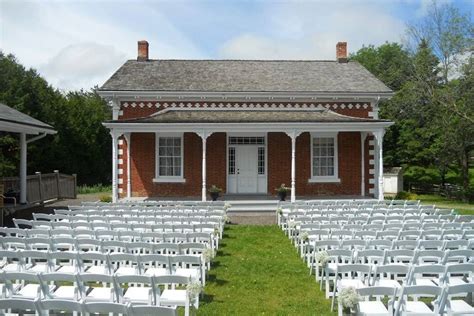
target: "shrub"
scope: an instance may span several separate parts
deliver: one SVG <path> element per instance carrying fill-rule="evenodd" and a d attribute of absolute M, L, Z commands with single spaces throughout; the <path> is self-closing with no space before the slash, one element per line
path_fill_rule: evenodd
<path fill-rule="evenodd" d="M 438 184 L 442 181 L 438 171 L 436 169 L 426 168 L 418 166 L 410 166 L 405 169 L 403 174 L 404 180 L 406 187 L 411 183 L 424 184 Z"/>
<path fill-rule="evenodd" d="M 78 186 L 78 194 L 89 194 L 93 193 L 110 192 L 112 191 L 112 189 L 111 185 L 96 184 L 91 186 L 85 185 Z"/>
<path fill-rule="evenodd" d="M 101 195 L 100 197 L 100 201 L 103 202 L 109 203 L 112 202 L 112 197 L 109 195 Z"/>
<path fill-rule="evenodd" d="M 417 194 L 409 192 L 403 191 L 400 192 L 396 194 L 395 199 L 402 200 L 417 200 L 418 198 Z"/>

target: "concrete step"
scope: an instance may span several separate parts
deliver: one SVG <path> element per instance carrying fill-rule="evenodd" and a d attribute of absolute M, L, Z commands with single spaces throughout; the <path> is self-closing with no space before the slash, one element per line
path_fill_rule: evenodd
<path fill-rule="evenodd" d="M 275 201 L 269 200 L 236 200 L 227 202 L 232 205 L 227 211 L 233 214 L 236 213 L 242 213 L 253 212 L 262 213 L 275 212 L 277 207 L 278 201 L 274 200 Z"/>

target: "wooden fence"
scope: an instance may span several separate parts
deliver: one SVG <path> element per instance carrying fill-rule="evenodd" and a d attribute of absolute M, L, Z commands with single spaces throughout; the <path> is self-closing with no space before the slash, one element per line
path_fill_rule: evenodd
<path fill-rule="evenodd" d="M 49 200 L 68 198 L 76 198 L 77 194 L 77 181 L 75 173 L 72 175 L 62 174 L 56 171 L 54 173 L 42 174 L 38 172 L 33 175 L 27 175 L 27 192 L 26 196 L 28 204 L 37 203 L 42 203 Z M 19 195 L 20 189 L 20 181 L 19 177 L 8 177 L 0 179 L 0 180 L 4 185 L 4 193 L 12 192 Z"/>

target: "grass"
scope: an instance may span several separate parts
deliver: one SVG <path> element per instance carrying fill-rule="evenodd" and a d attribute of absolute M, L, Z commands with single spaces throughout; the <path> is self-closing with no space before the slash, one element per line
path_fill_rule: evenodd
<path fill-rule="evenodd" d="M 436 195 L 417 195 L 417 199 L 421 200 L 421 204 L 431 205 L 435 204 L 436 206 L 446 208 L 454 208 L 459 214 L 468 215 L 474 215 L 474 203 L 468 203 L 456 200 L 452 200 Z"/>
<path fill-rule="evenodd" d="M 197 315 L 336 315 L 330 312 L 330 301 L 325 299 L 324 293 L 321 292 L 313 276 L 309 276 L 309 271 L 286 236 L 276 225 L 265 226 L 228 225 L 226 229 L 221 245 L 208 276 L 204 295 Z"/>
<path fill-rule="evenodd" d="M 88 194 L 107 193 L 111 193 L 112 191 L 112 187 L 113 186 L 109 185 L 96 184 L 91 186 L 85 185 L 78 186 L 78 194 Z"/>

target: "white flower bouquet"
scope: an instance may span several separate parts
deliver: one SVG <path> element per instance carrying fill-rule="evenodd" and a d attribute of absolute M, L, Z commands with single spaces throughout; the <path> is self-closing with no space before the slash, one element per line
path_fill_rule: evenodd
<path fill-rule="evenodd" d="M 341 304 L 345 310 L 349 309 L 353 309 L 358 303 L 360 299 L 359 295 L 354 287 L 345 287 L 340 291 L 338 299 Z"/>
<path fill-rule="evenodd" d="M 307 231 L 305 231 L 300 235 L 300 239 L 303 241 L 307 241 L 309 239 L 309 235 Z"/>
<path fill-rule="evenodd" d="M 224 205 L 224 209 L 225 211 L 231 207 L 232 205 L 230 203 L 226 202 Z"/>
<path fill-rule="evenodd" d="M 189 299 L 192 300 L 196 299 L 198 297 L 202 290 L 202 285 L 198 282 L 194 281 L 187 284 L 186 288 Z"/>
<path fill-rule="evenodd" d="M 205 263 L 207 263 L 211 261 L 214 256 L 214 251 L 211 249 L 210 248 L 206 248 L 202 253 L 202 258 Z"/>
<path fill-rule="evenodd" d="M 230 219 L 228 215 L 226 213 L 223 217 L 224 224 L 225 223 L 229 223 L 230 221 Z"/>
<path fill-rule="evenodd" d="M 283 209 L 280 207 L 279 206 L 276 210 L 276 213 L 280 215 L 283 213 Z"/>
<path fill-rule="evenodd" d="M 327 252 L 328 251 L 323 250 L 318 252 L 317 252 L 315 257 L 317 261 L 324 268 L 329 260 L 329 256 Z"/>
<path fill-rule="evenodd" d="M 291 229 L 292 229 L 296 227 L 296 222 L 294 220 L 290 220 L 288 223 L 288 227 Z"/>

